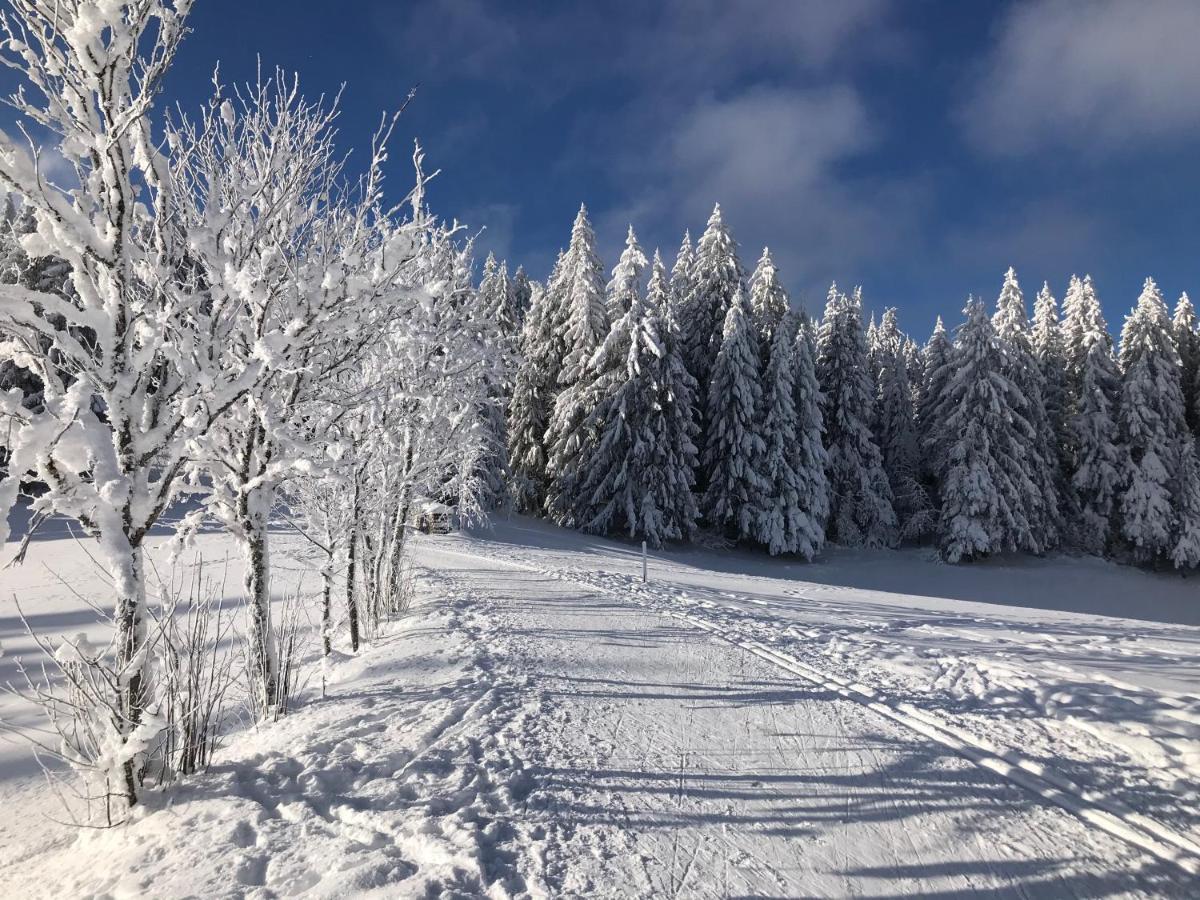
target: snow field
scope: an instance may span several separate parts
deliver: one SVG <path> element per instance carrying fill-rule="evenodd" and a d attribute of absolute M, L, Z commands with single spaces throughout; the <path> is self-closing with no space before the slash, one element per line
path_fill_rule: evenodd
<path fill-rule="evenodd" d="M 640 560 L 628 547 L 516 519 L 484 535 L 417 538 L 418 585 L 413 613 L 354 657 L 339 654 L 326 673 L 326 697 L 314 679 L 297 711 L 279 723 L 232 735 L 212 771 L 156 796 L 124 829 L 76 831 L 52 822 L 61 812 L 20 763 L 20 746 L 6 746 L 0 792 L 11 817 L 0 837 L 0 894 L 11 896 L 411 897 L 641 897 L 986 895 L 1016 897 L 1189 896 L 1197 876 L 1182 743 L 1173 759 L 1174 807 L 1165 806 L 1166 786 L 1137 800 L 1153 758 L 1123 746 L 1117 783 L 1117 749 L 1033 705 L 1023 718 L 1004 706 L 966 704 L 955 695 L 972 677 L 944 673 L 973 663 L 992 685 L 992 654 L 1053 697 L 1052 663 L 1082 648 L 1090 656 L 1114 623 L 1095 617 L 967 603 L 800 581 L 791 568 L 815 577 L 865 565 L 871 554 L 809 567 L 746 566 L 735 554 L 656 555 L 649 585 L 640 585 Z M 42 625 L 77 630 L 85 616 L 61 581 L 77 589 L 91 571 L 71 541 L 45 541 L 31 549 L 33 567 L 19 569 L 23 598 L 41 597 Z M 1187 671 L 1095 670 L 1076 659 L 1070 678 L 1101 677 L 1106 688 L 1188 716 L 1195 710 Z M 1185 660 L 1191 627 L 1123 622 L 1139 631 L 1126 650 L 1167 639 Z M 311 563 L 302 544 L 281 538 L 274 557 L 295 584 Z M 1005 638 L 967 655 L 957 631 L 991 634 L 1003 624 Z M 887 553 L 898 579 L 914 578 L 926 563 Z M 205 557 L 215 560 L 228 537 L 202 536 Z M 7 621 L 4 664 L 20 651 Z M 1148 726 L 1146 740 L 1158 746 L 1165 734 Z M 41 577 L 50 559 L 62 580 Z M 1080 627 L 1069 641 L 1067 619 Z"/>

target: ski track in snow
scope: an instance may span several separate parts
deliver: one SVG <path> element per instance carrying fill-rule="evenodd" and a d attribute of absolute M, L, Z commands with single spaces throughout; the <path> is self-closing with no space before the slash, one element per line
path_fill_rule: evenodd
<path fill-rule="evenodd" d="M 1045 644 L 1104 645 L 1101 636 L 993 619 L 1007 630 L 1005 641 L 978 639 L 979 653 L 962 650 L 981 617 L 908 611 L 885 616 L 859 591 L 834 601 L 792 581 L 736 573 L 720 580 L 681 564 L 656 562 L 651 584 L 639 584 L 625 548 L 554 530 L 558 544 L 538 549 L 507 542 L 504 524 L 492 535 L 418 539 L 419 601 L 410 617 L 354 657 L 342 657 L 330 668 L 328 697 L 313 696 L 279 724 L 233 736 L 212 772 L 163 793 L 128 826 L 110 831 L 45 830 L 24 841 L 18 827 L 0 830 L 0 896 L 173 897 L 601 897 L 964 896 L 1007 897 L 1194 896 L 1198 851 L 1193 819 L 1186 814 L 1195 697 L 1053 659 L 1026 666 L 1022 633 L 1044 631 Z M 1067 682 L 1078 696 L 1085 689 L 1154 709 L 1143 734 L 1118 716 L 1105 724 L 1062 697 Z M 9 781 L 0 790 L 13 817 L 58 813 L 35 784 Z M 1075 778 L 1084 762 L 1107 753 L 1129 767 L 1124 793 Z M 1159 785 L 1154 802 L 1175 790 L 1176 805 L 1135 803 L 1144 785 Z M 1018 690 L 1023 715 L 985 699 Z M 1142 773 L 1132 764 L 1155 755 L 1168 772 Z M 802 622 L 787 613 L 796 602 L 820 615 Z M 899 642 L 914 634 L 928 641 L 921 656 Z M 1063 756 L 1063 766 L 1046 766 L 1050 752 Z M 1165 629 L 1145 628 L 1159 642 Z"/>
<path fill-rule="evenodd" d="M 734 644 L 807 681 L 862 704 L 1060 806 L 1094 826 L 1175 865 L 1191 876 L 1200 875 L 1200 845 L 1191 829 L 1185 831 L 1134 810 L 1119 798 L 1083 787 L 1041 763 L 1024 757 L 1015 747 L 1002 747 L 949 719 L 909 702 L 893 700 L 874 688 L 822 671 L 747 634 L 738 606 L 696 598 L 666 586 L 641 584 L 631 575 L 550 569 L 506 558 L 500 562 L 557 577 L 585 587 L 618 595 L 686 622 Z M 1143 750 L 1149 744 L 1151 757 L 1161 765 L 1171 757 L 1163 744 L 1118 721 L 1095 723 L 1064 715 L 1044 701 L 1039 709 L 1122 749 Z M 979 672 L 1000 671 L 1012 681 L 1024 680 L 1032 690 L 1050 694 L 1037 678 L 1016 669 L 985 662 L 939 661 L 942 672 L 933 687 L 957 687 L 969 673 L 976 677 L 974 696 L 986 693 L 988 687 L 979 683 Z M 1169 710 L 1178 710 L 1180 721 L 1195 725 L 1195 697 L 1162 694 L 1152 697 Z M 1138 694 L 1146 693 L 1138 687 L 1107 678 L 1096 678 L 1060 665 L 1055 667 L 1067 677 Z M 1195 740 L 1176 740 L 1183 770 L 1192 775 L 1200 758 Z M 844 656 L 855 656 L 866 667 L 871 662 L 860 653 L 842 651 Z M 670 608 L 679 605 L 702 613 L 683 613 Z M 748 599 L 755 606 L 765 606 L 767 601 Z M 1053 694 L 1070 700 L 1061 689 Z M 494 555 L 470 554 L 495 560 Z M 1182 776 L 1173 783 L 1185 784 Z M 778 641 L 773 633 L 766 639 Z"/>

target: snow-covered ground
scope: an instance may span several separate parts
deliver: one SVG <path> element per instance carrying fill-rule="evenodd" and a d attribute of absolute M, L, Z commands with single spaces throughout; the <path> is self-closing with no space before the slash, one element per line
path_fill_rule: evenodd
<path fill-rule="evenodd" d="M 0 895 L 7 896 L 481 896 L 943 896 L 969 893 L 1000 897 L 1195 896 L 1200 867 L 1200 583 L 1086 560 L 1001 560 L 970 567 L 941 566 L 922 552 L 832 553 L 807 566 L 733 551 L 653 553 L 643 586 L 637 549 L 517 518 L 478 535 L 423 538 L 418 542 L 419 600 L 412 614 L 355 658 L 339 657 L 323 699 L 314 681 L 303 706 L 280 724 L 233 736 L 212 774 L 173 789 L 124 829 L 76 832 L 51 820 L 61 815 L 20 743 L 0 746 Z M 103 595 L 82 546 L 66 539 L 35 542 L 24 567 L 3 572 L 3 677 L 28 645 L 12 615 L 15 594 L 40 630 L 74 633 L 94 618 L 74 594 Z M 280 536 L 276 587 L 317 591 L 298 541 Z M 199 542 L 211 571 L 231 552 L 225 537 L 205 534 Z M 29 714 L 4 697 L 0 715 L 20 721 Z M 236 559 L 226 592 L 236 597 Z"/>

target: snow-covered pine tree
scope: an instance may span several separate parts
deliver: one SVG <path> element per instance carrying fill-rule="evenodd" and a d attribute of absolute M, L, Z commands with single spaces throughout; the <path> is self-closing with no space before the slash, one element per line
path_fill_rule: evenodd
<path fill-rule="evenodd" d="M 698 499 L 694 493 L 695 475 L 699 467 L 700 433 L 697 408 L 703 400 L 696 381 L 686 368 L 682 329 L 676 316 L 673 289 L 678 260 L 669 281 L 657 250 L 655 256 L 659 264 L 653 268 L 646 299 L 652 308 L 658 309 L 661 322 L 660 341 L 663 349 L 662 366 L 659 388 L 661 395 L 660 405 L 665 411 L 662 444 L 667 455 L 662 468 L 668 474 L 665 483 L 670 492 L 664 499 L 663 506 L 678 525 L 685 540 L 692 536 L 699 518 Z"/>
<path fill-rule="evenodd" d="M 494 254 L 489 253 L 485 262 L 481 279 L 478 289 L 479 303 L 500 336 L 514 345 L 520 330 L 522 317 L 515 285 L 509 276 L 506 261 L 497 262 Z"/>
<path fill-rule="evenodd" d="M 797 362 L 794 358 L 796 340 L 799 334 L 799 316 L 788 310 L 778 320 L 766 322 L 772 334 L 763 382 L 762 408 L 759 418 L 764 453 L 757 466 L 762 481 L 754 502 L 754 536 L 773 556 L 782 553 L 801 553 L 809 560 L 820 545 L 824 524 L 822 519 L 814 520 L 808 480 L 812 475 L 800 467 L 813 463 L 805 456 L 808 450 L 797 413 Z"/>
<path fill-rule="evenodd" d="M 916 409 L 921 395 L 925 377 L 925 369 L 924 358 L 921 347 L 911 336 L 905 335 L 903 350 L 904 359 L 911 391 L 911 402 L 913 407 L 915 420 Z"/>
<path fill-rule="evenodd" d="M 861 294 L 856 290 L 852 298 L 838 291 L 836 285 L 831 286 L 818 337 L 816 371 L 824 402 L 823 410 L 824 442 L 828 454 L 827 471 L 830 492 L 829 537 L 836 542 L 850 546 L 889 547 L 898 543 L 898 529 L 891 490 L 870 426 L 873 415 L 873 388 L 867 366 L 867 351 L 861 316 Z"/>
<path fill-rule="evenodd" d="M 606 288 L 607 298 L 607 313 L 609 322 L 617 323 L 631 307 L 634 295 L 640 296 L 642 284 L 648 261 L 638 241 L 632 225 L 627 230 L 626 244 L 616 266 L 612 272 L 612 277 Z"/>
<path fill-rule="evenodd" d="M 498 262 L 490 252 L 484 264 L 481 280 L 475 296 L 469 304 L 471 326 L 485 344 L 495 348 L 502 368 L 485 374 L 476 402 L 481 451 L 476 457 L 470 474 L 481 511 L 485 513 L 506 509 L 511 505 L 508 435 L 507 430 L 508 402 L 517 370 L 519 329 L 515 293 L 504 262 Z"/>
<path fill-rule="evenodd" d="M 489 252 L 482 268 L 479 284 L 476 290 L 476 301 L 486 309 L 502 308 L 504 303 L 500 286 L 500 265 L 493 252 Z"/>
<path fill-rule="evenodd" d="M 1125 453 L 1119 441 L 1117 409 L 1121 388 L 1121 377 L 1112 353 L 1111 339 L 1097 303 L 1092 309 L 1082 309 L 1076 317 L 1081 333 L 1079 345 L 1086 350 L 1079 385 L 1079 390 L 1069 422 L 1073 472 L 1071 482 L 1078 504 L 1076 540 L 1081 549 L 1099 556 L 1107 551 L 1111 542 L 1115 503 L 1126 472 Z"/>
<path fill-rule="evenodd" d="M 553 345 L 547 330 L 550 326 L 550 294 L 539 285 L 532 285 L 530 305 L 524 319 L 519 344 L 520 356 L 508 409 L 509 461 L 512 499 L 518 512 L 535 513 L 542 511 L 546 495 L 548 462 L 546 453 L 545 436 L 552 408 L 555 386 L 551 382 L 554 370 L 552 362 L 547 356 Z"/>
<path fill-rule="evenodd" d="M 1031 333 L 1032 348 L 1042 376 L 1044 403 L 1047 417 L 1057 437 L 1057 446 L 1060 467 L 1066 471 L 1066 451 L 1068 447 L 1066 361 L 1056 300 L 1049 288 L 1048 283 L 1044 283 L 1036 298 Z"/>
<path fill-rule="evenodd" d="M 1018 499 L 1036 535 L 1037 543 L 1029 548 L 1035 552 L 1042 552 L 1058 545 L 1063 531 L 1063 520 L 1058 472 L 1057 436 L 1046 413 L 1042 375 L 1034 350 L 1023 296 L 1014 270 L 1010 267 L 1006 273 L 992 322 L 997 336 L 1006 345 L 1003 372 L 1027 401 L 1023 414 L 1032 429 L 1024 460 L 1033 488 L 1027 496 Z M 1023 431 L 1014 432 L 1018 440 L 1023 439 Z"/>
<path fill-rule="evenodd" d="M 1033 351 L 1042 380 L 1043 404 L 1049 429 L 1052 453 L 1049 459 L 1060 505 L 1059 520 L 1063 528 L 1063 536 L 1077 546 L 1091 539 L 1079 532 L 1080 517 L 1077 498 L 1072 485 L 1073 436 L 1069 420 L 1071 404 L 1067 373 L 1067 360 L 1064 348 L 1062 327 L 1059 320 L 1057 302 L 1045 281 L 1035 301 L 1034 316 L 1030 335 Z"/>
<path fill-rule="evenodd" d="M 687 308 L 694 286 L 695 253 L 689 230 L 685 231 L 671 271 L 667 306 L 662 311 L 663 316 L 679 325 L 679 315 Z"/>
<path fill-rule="evenodd" d="M 509 411 L 509 452 L 514 504 L 518 511 L 529 514 L 544 512 L 550 481 L 548 431 L 559 391 L 559 378 L 567 351 L 566 339 L 568 315 L 563 272 L 565 253 L 561 251 L 546 283 L 536 298 L 536 309 L 532 299 L 519 340 L 520 360 L 514 381 L 513 402 L 518 405 Z"/>
<path fill-rule="evenodd" d="M 828 456 L 823 444 L 823 400 L 816 372 L 816 353 L 814 329 L 811 321 L 802 310 L 797 316 L 797 328 L 792 350 L 794 372 L 796 435 L 793 453 L 793 470 L 796 474 L 799 494 L 797 505 L 804 517 L 796 529 L 797 542 L 796 552 L 810 560 L 824 545 L 829 512 L 830 494 L 827 472 Z"/>
<path fill-rule="evenodd" d="M 788 296 L 779 278 L 779 273 L 768 247 L 764 247 L 750 282 L 750 300 L 754 315 L 755 326 L 760 336 L 764 365 L 768 363 L 772 350 L 775 332 L 790 307 Z"/>
<path fill-rule="evenodd" d="M 1193 533 L 1193 525 L 1182 514 L 1194 512 L 1187 502 L 1197 487 L 1191 483 L 1196 468 L 1188 460 L 1194 443 L 1184 415 L 1179 359 L 1171 319 L 1157 285 L 1148 277 L 1134 311 L 1127 317 L 1122 332 L 1119 358 L 1124 375 L 1119 413 L 1120 437 L 1127 451 L 1124 487 L 1119 499 L 1120 533 L 1128 543 L 1135 560 L 1148 563 L 1165 561 Z"/>
<path fill-rule="evenodd" d="M 725 315 L 722 343 L 713 367 L 707 395 L 708 429 L 702 457 L 706 486 L 702 506 L 706 521 L 737 539 L 754 537 L 756 525 L 754 501 L 763 489 L 762 477 L 757 470 L 764 448 L 757 420 L 761 403 L 759 344 L 753 321 L 753 313 L 746 292 L 738 287 Z"/>
<path fill-rule="evenodd" d="M 549 407 L 553 411 L 554 399 L 558 394 L 561 372 L 568 352 L 567 337 L 570 309 L 566 292 L 565 264 L 567 252 L 560 250 L 546 283 L 539 343 L 546 346 L 538 351 L 546 365 L 545 380 L 549 388 Z"/>
<path fill-rule="evenodd" d="M 919 480 L 919 456 L 915 417 L 904 349 L 905 336 L 900 332 L 895 308 L 886 309 L 875 332 L 875 364 L 878 368 L 877 379 L 877 392 L 873 421 L 873 432 L 892 491 L 894 507 L 904 538 L 916 538 L 933 530 L 934 521 L 927 492 Z"/>
<path fill-rule="evenodd" d="M 951 373 L 936 415 L 947 450 L 945 476 L 942 484 L 939 541 L 943 557 L 950 562 L 968 560 L 1007 550 L 1037 550 L 1041 545 L 1028 516 L 1028 498 L 1037 488 L 1028 469 L 1026 455 L 1035 435 L 1025 415 L 1028 405 L 1026 397 L 1006 373 L 1011 369 L 1007 346 L 998 337 L 982 301 L 971 299 L 965 308 L 966 320 L 959 330 L 949 365 Z"/>
<path fill-rule="evenodd" d="M 1197 316 L 1194 306 L 1187 293 L 1183 292 L 1177 302 L 1173 318 L 1173 330 L 1181 365 L 1181 386 L 1184 400 L 1185 414 L 1189 427 L 1194 435 L 1200 436 L 1200 410 L 1197 406 L 1200 374 L 1200 334 L 1197 330 Z"/>
<path fill-rule="evenodd" d="M 1180 462 L 1180 494 L 1176 496 L 1175 503 L 1178 519 L 1175 538 L 1170 555 L 1171 562 L 1177 569 L 1191 569 L 1200 566 L 1200 460 L 1197 456 L 1197 449 L 1194 441 L 1185 441 Z"/>
<path fill-rule="evenodd" d="M 916 413 L 918 437 L 923 459 L 922 472 L 927 483 L 940 484 L 945 474 L 946 446 L 942 443 L 943 433 L 938 417 L 947 384 L 954 372 L 949 366 L 953 349 L 952 344 L 941 317 L 938 316 L 932 333 L 922 351 L 924 376 L 919 391 Z"/>
<path fill-rule="evenodd" d="M 1084 319 L 1088 296 L 1082 279 L 1073 274 L 1064 295 L 1061 310 L 1060 337 L 1062 352 L 1065 362 L 1065 379 L 1069 406 L 1078 395 L 1084 363 L 1087 352 L 1083 347 L 1086 330 Z M 1091 299 L 1095 299 L 1094 289 L 1091 293 Z"/>
<path fill-rule="evenodd" d="M 584 530 L 602 533 L 618 530 L 658 548 L 666 540 L 691 537 L 697 514 L 691 489 L 696 453 L 691 399 L 693 386 L 659 311 L 668 298 L 667 272 L 657 251 L 646 298 L 635 288 L 619 292 L 629 304 L 592 360 L 596 405 L 594 416 L 599 438 L 579 492 L 585 499 L 580 509 Z"/>
<path fill-rule="evenodd" d="M 878 341 L 878 327 L 874 311 L 872 312 L 865 333 L 865 337 L 867 352 L 867 368 L 871 379 L 873 396 L 877 398 L 879 387 L 879 375 L 881 367 L 880 356 L 880 349 Z"/>
<path fill-rule="evenodd" d="M 551 482 L 547 500 L 548 510 L 559 523 L 572 528 L 582 523 L 576 512 L 582 500 L 577 491 L 595 444 L 595 431 L 592 413 L 596 399 L 590 389 L 589 363 L 608 332 L 603 268 L 596 250 L 596 241 L 585 206 L 581 206 L 572 229 L 571 241 L 563 258 L 557 286 L 552 285 L 566 313 L 563 340 L 565 355 L 558 377 L 558 391 L 546 438 Z"/>
<path fill-rule="evenodd" d="M 512 285 L 519 324 L 523 326 L 525 318 L 531 308 L 533 287 L 523 265 L 519 265 L 512 279 Z"/>
<path fill-rule="evenodd" d="M 708 221 L 706 229 L 697 245 L 693 270 L 693 287 L 678 316 L 683 329 L 687 366 L 703 393 L 707 390 L 714 364 L 723 342 L 724 322 L 736 296 L 745 290 L 745 273 L 737 253 L 737 248 L 717 203 Z"/>

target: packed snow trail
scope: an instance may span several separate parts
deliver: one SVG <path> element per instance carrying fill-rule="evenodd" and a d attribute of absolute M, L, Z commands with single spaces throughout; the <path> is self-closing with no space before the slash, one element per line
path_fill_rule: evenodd
<path fill-rule="evenodd" d="M 864 705 L 873 711 L 952 750 L 962 756 L 1073 813 L 1093 825 L 1165 861 L 1170 862 L 1192 876 L 1200 875 L 1200 845 L 1186 834 L 1138 813 L 1117 799 L 1099 796 L 1016 751 L 1000 748 L 988 740 L 974 736 L 951 720 L 906 702 L 889 702 L 873 689 L 817 670 L 797 659 L 704 617 L 667 610 L 665 614 L 712 634 L 824 690 Z M 619 596 L 624 595 L 654 610 L 654 590 L 618 577 L 589 581 L 585 575 L 547 572 L 550 576 Z M 538 571 L 524 564 L 507 562 L 503 564 Z"/>
<path fill-rule="evenodd" d="M 1005 896 L 1101 896 L 1142 890 L 1185 894 L 1183 873 L 1116 840 L 940 745 L 827 689 L 815 688 L 741 648 L 609 593 L 585 588 L 556 576 L 485 559 L 461 547 L 442 550 L 429 543 L 426 557 L 482 605 L 518 670 L 530 673 L 541 711 L 522 741 L 535 785 L 528 802 L 549 811 L 544 882 L 555 896 L 848 896 L 935 895 L 971 892 Z"/>
<path fill-rule="evenodd" d="M 688 615 L 745 644 L 760 644 L 863 703 L 881 703 L 922 733 L 932 727 L 944 743 L 1043 792 L 1050 792 L 1100 825 L 1195 874 L 1200 867 L 1200 628 L 1172 621 L 1200 622 L 1193 583 L 1090 560 L 1025 561 L 968 567 L 935 565 L 912 553 L 831 554 L 828 562 L 807 566 L 742 554 L 692 551 L 655 555 L 650 585 L 638 584 L 641 562 L 628 546 L 564 532 L 529 520 L 516 520 L 464 548 L 524 564 L 643 603 L 670 615 Z M 1141 621 L 1056 611 L 1065 604 L 1105 604 L 1123 593 L 1130 612 L 1147 617 Z M 987 598 L 987 604 L 957 600 L 957 596 Z M 850 588 L 856 582 L 881 588 Z"/>

